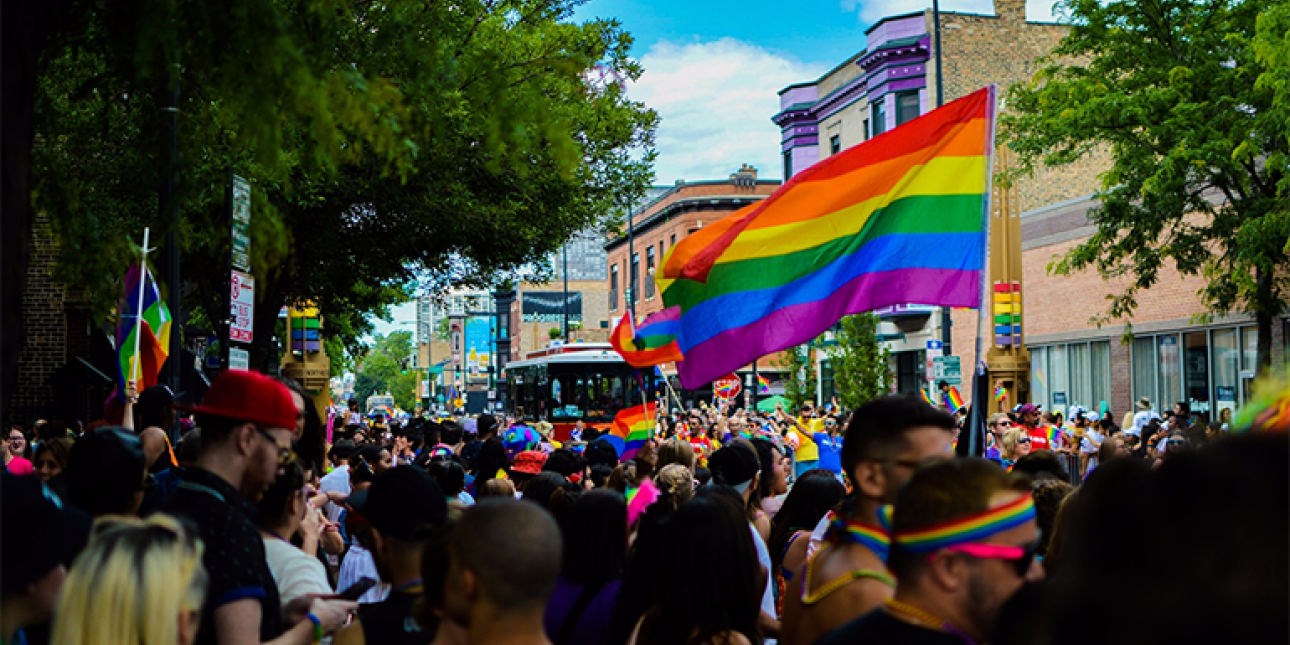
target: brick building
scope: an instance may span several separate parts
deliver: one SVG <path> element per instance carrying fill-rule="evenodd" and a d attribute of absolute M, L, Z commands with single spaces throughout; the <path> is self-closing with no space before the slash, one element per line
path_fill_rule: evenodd
<path fill-rule="evenodd" d="M 643 317 L 663 309 L 663 302 L 651 277 L 669 250 L 691 233 L 771 194 L 783 183 L 778 180 L 757 179 L 757 168 L 745 164 L 727 179 L 688 182 L 679 179 L 673 187 L 656 191 L 654 198 L 631 213 L 634 241 L 629 245 L 625 226 L 621 234 L 605 244 L 609 274 L 608 310 L 613 326 L 629 309 L 628 298 L 634 298 L 636 316 Z M 758 369 L 767 373 L 771 383 L 771 394 L 782 391 L 774 375 L 780 371 L 778 354 L 758 360 Z M 674 367 L 670 365 L 663 367 L 664 374 L 674 375 Z M 750 366 L 737 372 L 742 378 L 751 370 Z M 634 247 L 635 254 L 629 258 L 629 246 Z"/>
<path fill-rule="evenodd" d="M 1046 265 L 1095 231 L 1086 214 L 1095 204 L 1090 197 L 1099 187 L 1098 172 L 1109 164 L 1105 151 L 1098 151 L 1079 163 L 1055 169 L 1039 168 L 1034 176 L 1018 181 L 1010 196 L 1021 215 L 1023 274 L 1022 303 L 1025 343 L 1032 353 L 1031 392 L 1050 410 L 1078 405 L 1095 410 L 1104 402 L 1114 411 L 1124 413 L 1135 399 L 1144 395 L 1154 402 L 1191 401 L 1194 410 L 1218 415 L 1219 407 L 1233 408 L 1246 397 L 1253 368 L 1253 319 L 1232 315 L 1205 325 L 1192 324 L 1193 317 L 1205 313 L 1197 294 L 1202 284 L 1165 268 L 1157 286 L 1140 296 L 1132 327 L 1135 337 L 1130 344 L 1120 344 L 1128 328 L 1121 320 L 1097 326 L 1091 319 L 1105 313 L 1106 296 L 1122 287 L 1091 273 L 1067 278 L 1048 275 Z M 820 160 L 919 116 L 936 106 L 935 27 L 931 10 L 881 19 L 867 30 L 865 48 L 817 80 L 781 89 L 781 111 L 772 118 L 782 131 L 782 151 L 786 178 Z M 995 82 L 1004 96 L 1009 85 L 1031 79 L 1039 64 L 1068 32 L 1064 25 L 1026 21 L 1024 0 L 995 0 L 993 15 L 941 12 L 943 92 L 946 103 Z M 943 337 L 939 309 L 912 305 L 883 311 L 880 333 L 893 353 L 892 368 L 902 392 L 927 386 L 926 343 Z M 951 349 L 968 372 L 972 364 L 979 317 L 976 311 L 952 311 Z M 1287 322 L 1274 324 L 1273 361 L 1286 361 Z M 826 397 L 830 386 L 827 363 L 821 369 Z M 965 396 L 971 395 L 969 382 L 960 386 Z"/>
<path fill-rule="evenodd" d="M 23 323 L 27 332 L 18 365 L 18 377 L 14 391 L 5 393 L 6 406 L 2 419 L 7 423 L 17 423 L 29 430 L 37 419 L 60 419 L 68 422 L 95 419 L 101 416 L 102 404 L 114 386 L 115 372 L 109 371 L 115 356 L 107 336 L 93 325 L 89 310 L 84 303 L 54 278 L 58 251 L 48 216 L 37 212 L 33 221 L 31 255 L 24 298 Z"/>

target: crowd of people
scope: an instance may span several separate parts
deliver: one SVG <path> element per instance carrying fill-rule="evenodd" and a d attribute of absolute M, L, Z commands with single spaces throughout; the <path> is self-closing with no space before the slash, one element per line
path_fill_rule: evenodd
<path fill-rule="evenodd" d="M 655 435 L 626 460 L 604 430 L 578 425 L 564 441 L 549 424 L 490 416 L 367 420 L 355 410 L 320 417 L 300 386 L 247 370 L 219 375 L 199 405 L 184 409 L 165 388 L 132 391 L 105 407 L 105 419 L 84 428 L 49 423 L 30 434 L 12 427 L 5 450 L 0 527 L 0 640 L 27 645 L 455 644 L 666 645 L 816 644 L 1285 642 L 1290 636 L 1290 447 L 1285 432 L 1241 432 L 1230 419 L 1212 429 L 1182 406 L 1158 415 L 1145 399 L 1117 426 L 1108 414 L 1075 410 L 1069 423 L 1030 404 L 989 417 L 984 458 L 955 456 L 965 417 L 908 396 L 883 396 L 847 412 L 835 403 L 762 413 L 716 405 L 660 417 Z"/>

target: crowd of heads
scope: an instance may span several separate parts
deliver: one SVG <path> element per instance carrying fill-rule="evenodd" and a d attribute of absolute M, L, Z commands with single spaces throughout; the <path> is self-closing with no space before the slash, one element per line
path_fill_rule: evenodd
<path fill-rule="evenodd" d="M 31 439 L 18 427 L 8 437 L 3 493 L 3 636 L 60 645 L 308 642 L 332 634 L 336 642 L 657 644 L 930 642 L 928 633 L 993 644 L 1093 642 L 1155 643 L 1285 641 L 1290 600 L 1290 482 L 1287 434 L 1215 429 L 1182 407 L 1169 416 L 1152 414 L 1147 401 L 1120 427 L 1108 415 L 1077 410 L 1070 422 L 1029 405 L 989 417 L 983 436 L 986 457 L 954 457 L 963 418 L 909 396 L 882 396 L 854 410 L 747 412 L 716 406 L 660 416 L 658 433 L 624 460 L 613 437 L 591 426 L 564 440 L 552 426 L 493 416 L 355 420 L 343 409 L 321 416 L 304 389 L 253 373 L 220 377 L 200 405 L 184 410 L 162 395 L 131 397 L 114 409 L 137 423 L 48 431 Z M 1098 602 L 1117 598 L 1129 601 L 1121 619 L 1098 620 Z M 836 468 L 817 452 L 805 460 L 807 442 L 818 452 L 836 449 Z M 372 578 L 350 597 L 350 582 Z"/>

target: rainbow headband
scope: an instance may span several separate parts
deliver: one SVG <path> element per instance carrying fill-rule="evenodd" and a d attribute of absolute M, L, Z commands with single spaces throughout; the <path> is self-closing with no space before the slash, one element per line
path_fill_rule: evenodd
<path fill-rule="evenodd" d="M 895 534 L 893 541 L 901 549 L 910 553 L 928 553 L 948 546 L 973 542 L 1015 527 L 1035 519 L 1036 515 L 1033 499 L 1027 495 L 1011 503 L 976 514 L 927 528 Z"/>

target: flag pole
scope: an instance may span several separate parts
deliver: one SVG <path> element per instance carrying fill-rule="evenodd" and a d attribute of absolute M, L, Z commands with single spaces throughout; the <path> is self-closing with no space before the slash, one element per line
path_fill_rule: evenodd
<path fill-rule="evenodd" d="M 150 232 L 149 228 L 145 227 L 143 242 L 141 249 L 138 301 L 135 324 L 135 337 L 133 351 L 133 360 L 131 372 L 131 382 L 135 383 L 137 388 L 141 367 L 139 358 L 141 335 L 142 317 L 145 289 L 147 278 L 146 256 L 148 252 L 149 236 Z"/>
<path fill-rule="evenodd" d="M 973 391 L 968 426 L 969 432 L 966 455 L 977 456 L 983 454 L 983 450 L 987 403 L 988 399 L 981 390 L 986 381 L 985 374 L 983 339 L 985 333 L 987 317 L 992 311 L 989 299 L 989 257 L 991 225 L 996 126 L 998 108 L 997 85 L 991 83 L 988 87 L 986 150 L 986 177 L 982 203 L 983 241 L 984 246 L 982 260 L 979 312 L 975 348 L 975 362 L 973 368 Z"/>

